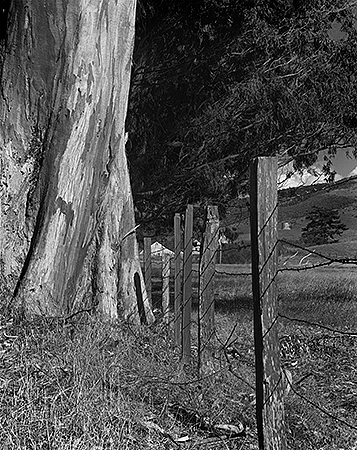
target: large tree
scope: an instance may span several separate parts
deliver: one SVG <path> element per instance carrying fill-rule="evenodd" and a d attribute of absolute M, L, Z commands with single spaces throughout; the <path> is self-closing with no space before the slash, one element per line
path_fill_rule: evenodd
<path fill-rule="evenodd" d="M 1 43 L 0 163 L 1 169 L 0 228 L 0 257 L 2 286 L 12 298 L 12 304 L 29 314 L 60 315 L 69 314 L 79 309 L 96 307 L 106 317 L 115 318 L 119 314 L 138 322 L 137 293 L 140 301 L 140 290 L 144 293 L 134 229 L 133 205 L 125 152 L 125 122 L 129 89 L 133 44 L 136 0 L 69 0 L 51 1 L 27 0 L 11 3 L 7 19 L 7 29 Z M 152 317 L 144 294 L 144 302 L 148 321 Z"/>

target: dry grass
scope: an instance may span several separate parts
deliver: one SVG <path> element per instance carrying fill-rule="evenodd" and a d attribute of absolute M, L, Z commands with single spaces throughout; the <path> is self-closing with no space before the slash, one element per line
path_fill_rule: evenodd
<path fill-rule="evenodd" d="M 132 328 L 122 323 L 111 325 L 98 323 L 91 317 L 82 317 L 80 321 L 65 325 L 62 321 L 41 321 L 16 325 L 2 317 L 0 332 L 1 351 L 0 382 L 1 401 L 0 428 L 0 449 L 171 449 L 177 448 L 218 449 L 256 449 L 254 409 L 254 356 L 252 322 L 252 301 L 249 277 L 221 276 L 216 281 L 216 315 L 217 333 L 211 348 L 211 360 L 206 364 L 204 377 L 198 380 L 196 366 L 197 351 L 194 346 L 193 365 L 183 367 L 165 326 L 158 324 L 151 328 Z M 283 319 L 279 321 L 283 365 L 293 373 L 293 386 L 286 403 L 289 450 L 351 450 L 357 448 L 357 432 L 346 425 L 343 421 L 357 427 L 357 360 L 356 337 L 337 334 L 315 325 Z M 278 280 L 280 312 L 289 317 L 346 331 L 356 329 L 355 322 L 357 315 L 355 271 L 332 269 L 303 273 L 283 273 Z M 223 441 L 177 414 L 178 406 L 189 412 L 197 413 L 211 423 L 245 424 L 246 436 Z M 187 435 L 191 440 L 179 446 L 171 439 Z M 194 339 L 197 328 L 193 325 Z M 334 419 L 323 411 L 339 418 Z"/>
<path fill-rule="evenodd" d="M 23 449 L 61 449 L 148 448 L 149 435 L 145 435 L 141 422 L 151 414 L 149 400 L 153 393 L 146 382 L 146 375 L 152 377 L 152 366 L 155 362 L 156 369 L 165 379 L 165 369 L 168 365 L 168 361 L 155 361 L 155 356 L 143 335 L 135 337 L 121 327 L 98 324 L 88 319 L 85 323 L 65 327 L 59 323 L 41 322 L 3 328 L 3 363 L 0 371 L 1 393 L 0 448 Z M 164 346 L 168 357 L 173 354 Z M 158 352 L 161 344 L 157 339 L 158 348 Z"/>
<path fill-rule="evenodd" d="M 229 447 L 217 438 L 198 429 L 188 420 L 177 418 L 176 404 L 189 411 L 198 411 L 209 420 L 221 423 L 240 415 L 240 409 L 235 408 L 234 393 L 239 389 L 228 382 L 229 375 L 227 369 L 197 381 L 195 366 L 182 368 L 177 352 L 168 341 L 166 328 L 158 326 L 151 329 L 130 328 L 122 322 L 114 325 L 96 323 L 94 319 L 87 317 L 83 322 L 64 325 L 61 321 L 41 321 L 16 325 L 3 319 L 1 328 L 2 360 L 0 371 L 1 407 L 0 422 L 0 449 L 97 449 L 162 449 L 179 448 L 171 439 L 188 434 L 192 439 L 190 445 L 184 448 L 240 448 L 242 442 L 254 442 L 254 438 L 240 438 L 239 447 L 233 439 Z M 225 408 L 227 397 L 232 400 L 232 408 Z M 198 445 L 208 437 L 213 444 Z M 226 384 L 231 391 L 221 389 Z"/>
<path fill-rule="evenodd" d="M 357 335 L 348 335 L 347 332 L 356 333 L 357 305 L 356 301 L 357 287 L 356 268 L 343 266 L 304 272 L 287 272 L 282 275 L 280 281 L 280 313 L 298 321 L 282 320 L 280 332 L 284 365 L 292 371 L 295 391 L 287 400 L 288 421 L 293 448 L 317 449 L 324 450 L 339 449 L 348 450 L 357 448 Z M 339 330 L 343 333 L 337 333 L 330 330 Z"/>

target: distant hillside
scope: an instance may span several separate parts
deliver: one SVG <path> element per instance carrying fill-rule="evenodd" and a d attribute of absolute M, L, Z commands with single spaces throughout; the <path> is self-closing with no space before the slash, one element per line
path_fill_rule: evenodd
<path fill-rule="evenodd" d="M 291 242 L 298 243 L 301 238 L 301 233 L 307 222 L 305 218 L 308 213 L 314 206 L 335 209 L 339 211 L 341 220 L 349 229 L 343 233 L 338 243 L 333 243 L 319 247 L 324 254 L 327 252 L 330 256 L 351 257 L 355 257 L 357 253 L 357 175 L 331 184 L 319 184 L 286 189 L 279 191 L 279 208 L 278 212 L 279 230 L 279 237 Z M 248 242 L 250 238 L 249 233 L 249 209 L 247 203 L 249 203 L 249 198 L 239 199 L 229 208 L 224 224 L 237 224 L 233 226 L 239 234 L 238 239 L 239 242 Z"/>
<path fill-rule="evenodd" d="M 357 177 L 351 177 L 332 184 L 324 184 L 298 187 L 298 188 L 283 190 L 279 192 L 279 222 L 291 224 L 291 230 L 281 230 L 280 234 L 289 240 L 299 240 L 301 235 L 301 230 L 306 224 L 305 218 L 308 213 L 314 206 L 335 209 L 339 211 L 341 220 L 349 229 L 340 237 L 340 242 L 347 242 L 357 240 Z"/>

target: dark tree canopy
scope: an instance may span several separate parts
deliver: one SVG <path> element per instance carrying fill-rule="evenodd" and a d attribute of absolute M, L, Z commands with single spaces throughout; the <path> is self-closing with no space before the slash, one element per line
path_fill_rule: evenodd
<path fill-rule="evenodd" d="M 332 241 L 337 242 L 336 237 L 341 236 L 343 232 L 348 229 L 346 225 L 342 223 L 338 211 L 324 208 L 314 207 L 305 218 L 308 220 L 306 227 L 302 229 L 302 238 L 305 244 L 310 245 L 319 245 L 326 244 Z"/>
<path fill-rule="evenodd" d="M 129 138 L 127 147 L 135 202 L 139 221 L 165 219 L 188 202 L 205 203 L 211 201 L 224 205 L 242 189 L 242 182 L 252 157 L 259 155 L 279 155 L 282 163 L 293 159 L 297 171 L 316 162 L 318 150 L 328 150 L 324 171 L 331 176 L 331 159 L 338 147 L 349 146 L 355 147 L 357 118 L 355 107 L 357 96 L 355 78 L 357 71 L 357 35 L 353 17 L 354 10 L 347 0 L 241 1 L 215 0 L 160 2 L 143 0 L 139 3 L 129 117 L 127 124 Z M 340 27 L 343 39 L 331 39 L 332 26 Z"/>

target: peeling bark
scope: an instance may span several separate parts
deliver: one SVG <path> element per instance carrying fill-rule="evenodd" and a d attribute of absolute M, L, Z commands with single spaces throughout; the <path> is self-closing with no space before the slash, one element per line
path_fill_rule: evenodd
<path fill-rule="evenodd" d="M 106 317 L 115 318 L 119 315 L 139 322 L 134 275 L 139 272 L 148 322 L 152 319 L 142 279 L 135 236 L 133 205 L 125 151 L 124 126 L 127 109 L 134 32 L 135 0 L 28 0 L 24 2 L 15 2 L 9 12 L 10 26 L 1 79 L 0 136 L 1 191 L 0 196 L 0 257 L 3 270 L 3 282 L 14 296 L 15 304 L 22 307 L 28 315 L 63 315 L 88 305 L 95 306 Z"/>

